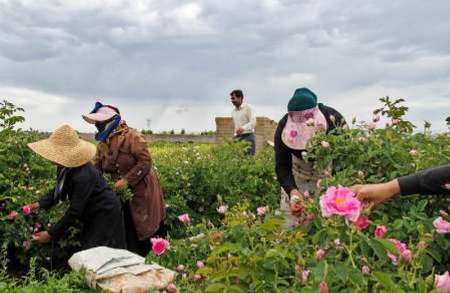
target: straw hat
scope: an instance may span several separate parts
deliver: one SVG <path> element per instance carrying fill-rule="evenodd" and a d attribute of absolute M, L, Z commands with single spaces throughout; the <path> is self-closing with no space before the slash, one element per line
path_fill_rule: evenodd
<path fill-rule="evenodd" d="M 80 139 L 74 129 L 67 125 L 63 125 L 55 130 L 48 139 L 41 140 L 33 143 L 29 143 L 28 145 L 32 150 L 46 159 L 69 168 L 76 167 L 86 164 L 93 159 L 96 153 L 96 147 L 91 143 Z"/>

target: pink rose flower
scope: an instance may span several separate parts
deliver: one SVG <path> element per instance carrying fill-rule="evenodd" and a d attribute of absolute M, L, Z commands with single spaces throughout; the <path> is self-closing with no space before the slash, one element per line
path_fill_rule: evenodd
<path fill-rule="evenodd" d="M 410 262 L 412 258 L 412 254 L 410 250 L 407 248 L 406 244 L 396 239 L 390 239 L 396 248 L 397 251 L 400 256 L 400 259 L 405 262 L 408 263 Z M 394 264 L 398 263 L 397 262 L 397 257 L 389 252 L 387 252 L 388 257 L 389 257 Z"/>
<path fill-rule="evenodd" d="M 308 280 L 310 272 L 309 270 L 304 270 L 302 273 L 302 284 L 306 284 Z"/>
<path fill-rule="evenodd" d="M 448 271 L 447 271 L 442 275 L 435 275 L 435 284 L 436 292 L 441 293 L 450 293 L 450 276 Z"/>
<path fill-rule="evenodd" d="M 410 263 L 412 258 L 412 254 L 410 250 L 408 249 L 407 249 L 402 252 L 400 257 L 402 261 L 403 260 L 406 263 Z"/>
<path fill-rule="evenodd" d="M 179 221 L 185 224 L 190 224 L 191 222 L 191 220 L 188 214 L 186 213 L 178 216 Z"/>
<path fill-rule="evenodd" d="M 393 244 L 394 244 L 396 248 L 399 253 L 400 254 L 407 249 L 407 248 L 406 244 L 396 239 L 390 239 Z"/>
<path fill-rule="evenodd" d="M 257 212 L 258 216 L 264 216 L 266 214 L 267 210 L 267 206 L 262 206 L 257 208 Z"/>
<path fill-rule="evenodd" d="M 308 190 L 305 190 L 303 193 L 303 197 L 306 198 L 310 198 L 311 196 Z"/>
<path fill-rule="evenodd" d="M 169 283 L 166 288 L 167 292 L 172 293 L 177 292 L 177 288 L 176 287 L 173 283 Z"/>
<path fill-rule="evenodd" d="M 27 215 L 31 214 L 32 210 L 31 205 L 26 205 L 22 207 L 22 210 L 25 215 Z"/>
<path fill-rule="evenodd" d="M 361 209 L 361 204 L 359 200 L 354 197 L 354 193 L 348 188 L 339 186 L 338 188 L 332 186 L 328 188 L 326 193 L 320 197 L 320 202 L 321 212 L 323 217 L 329 217 L 333 215 L 339 215 L 343 216 L 349 220 L 354 222 L 359 218 Z"/>
<path fill-rule="evenodd" d="M 396 125 L 400 123 L 400 120 L 398 119 L 392 119 L 392 125 Z"/>
<path fill-rule="evenodd" d="M 324 148 L 329 148 L 330 146 L 329 142 L 325 141 L 321 141 L 321 146 Z"/>
<path fill-rule="evenodd" d="M 370 268 L 366 265 L 364 265 L 361 270 L 364 275 L 368 275 L 370 272 Z"/>
<path fill-rule="evenodd" d="M 338 238 L 334 240 L 334 243 L 336 246 L 337 247 L 341 246 L 341 242 L 339 238 Z"/>
<path fill-rule="evenodd" d="M 416 156 L 418 153 L 419 152 L 415 149 L 411 149 L 413 150 L 409 150 L 411 151 L 409 152 L 411 156 Z"/>
<path fill-rule="evenodd" d="M 16 211 L 12 211 L 8 214 L 7 218 L 10 220 L 12 220 L 17 216 L 17 212 Z"/>
<path fill-rule="evenodd" d="M 391 252 L 387 252 L 387 255 L 389 259 L 390 259 L 393 264 L 397 264 L 397 257 L 393 254 Z"/>
<path fill-rule="evenodd" d="M 443 186 L 448 190 L 450 190 L 450 183 L 448 183 Z"/>
<path fill-rule="evenodd" d="M 436 232 L 440 234 L 443 234 L 450 233 L 450 222 L 446 221 L 441 217 L 439 217 L 433 221 L 433 225 L 436 229 Z"/>
<path fill-rule="evenodd" d="M 380 225 L 378 226 L 377 226 L 374 232 L 376 238 L 383 238 L 385 235 L 387 231 L 387 229 L 384 225 Z"/>
<path fill-rule="evenodd" d="M 321 281 L 319 285 L 319 293 L 328 293 L 329 291 L 327 283 L 325 281 Z"/>
<path fill-rule="evenodd" d="M 217 212 L 221 214 L 225 214 L 227 211 L 228 207 L 226 205 L 222 205 L 217 208 Z"/>
<path fill-rule="evenodd" d="M 361 231 L 365 229 L 369 226 L 370 222 L 367 216 L 362 215 L 356 220 L 355 224 L 357 228 Z"/>
<path fill-rule="evenodd" d="M 376 129 L 377 126 L 375 122 L 371 122 L 367 124 L 367 128 L 368 130 L 372 130 Z"/>
<path fill-rule="evenodd" d="M 168 250 L 170 246 L 169 241 L 166 240 L 162 238 L 151 238 L 152 248 L 153 253 L 158 256 L 162 255 L 163 254 Z"/>
<path fill-rule="evenodd" d="M 30 248 L 30 242 L 28 240 L 24 240 L 26 241 L 23 241 L 23 247 L 25 251 L 28 251 Z"/>
<path fill-rule="evenodd" d="M 185 266 L 181 264 L 180 264 L 176 267 L 176 271 L 179 272 L 183 272 L 185 270 Z"/>
<path fill-rule="evenodd" d="M 304 209 L 304 207 L 301 202 L 291 202 L 290 205 L 290 210 L 292 215 L 299 216 L 303 213 Z"/>
<path fill-rule="evenodd" d="M 204 267 L 204 263 L 203 262 L 199 260 L 199 261 L 196 262 L 197 269 L 198 267 L 199 269 Z"/>
<path fill-rule="evenodd" d="M 199 274 L 195 274 L 194 277 L 194 281 L 201 281 L 203 277 L 201 277 L 203 276 Z"/>
<path fill-rule="evenodd" d="M 318 249 L 315 254 L 317 259 L 320 260 L 322 260 L 325 256 L 326 252 L 322 249 Z"/>
<path fill-rule="evenodd" d="M 308 214 L 304 217 L 303 221 L 303 225 L 308 225 L 314 218 L 314 214 Z"/>

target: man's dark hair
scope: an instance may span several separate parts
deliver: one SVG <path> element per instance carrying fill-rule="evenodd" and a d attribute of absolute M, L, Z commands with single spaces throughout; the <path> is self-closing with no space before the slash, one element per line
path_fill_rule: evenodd
<path fill-rule="evenodd" d="M 242 90 L 238 89 L 233 90 L 230 94 L 230 96 L 235 96 L 241 98 L 245 97 L 244 96 Z"/>

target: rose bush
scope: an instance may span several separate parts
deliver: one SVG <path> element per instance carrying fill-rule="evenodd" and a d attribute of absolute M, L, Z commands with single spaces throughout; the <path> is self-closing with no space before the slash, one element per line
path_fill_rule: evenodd
<path fill-rule="evenodd" d="M 271 291 L 294 292 L 340 291 L 369 292 L 428 292 L 434 289 L 440 292 L 448 285 L 450 238 L 446 232 L 450 202 L 448 197 L 442 196 L 425 197 L 414 195 L 395 199 L 374 209 L 364 210 L 354 197 L 344 188 L 339 193 L 339 184 L 346 186 L 358 183 L 372 183 L 385 181 L 429 167 L 450 163 L 450 138 L 448 134 L 412 133 L 412 123 L 402 120 L 406 110 L 400 101 L 382 100 L 385 104 L 378 112 L 381 119 L 396 120 L 385 128 L 368 127 L 366 123 L 355 124 L 349 129 L 337 129 L 338 135 L 318 136 L 310 144 L 307 158 L 315 159 L 317 169 L 322 170 L 325 176 L 318 184 L 320 189 L 305 198 L 296 226 L 291 230 L 283 230 L 283 219 L 276 215 L 275 206 L 268 205 L 268 210 L 263 217 L 256 217 L 254 209 L 247 205 L 231 208 L 225 213 L 224 226 L 213 226 L 203 223 L 189 228 L 194 237 L 172 241 L 170 251 L 158 257 L 150 254 L 149 261 L 155 261 L 172 268 L 183 265 L 184 269 L 176 282 L 178 289 L 186 291 L 225 292 L 262 292 Z M 201 268 L 194 266 L 197 259 L 204 259 L 205 266 Z"/>
<path fill-rule="evenodd" d="M 319 135 L 311 142 L 306 159 L 314 159 L 317 169 L 326 176 L 318 182 L 318 190 L 308 192 L 293 213 L 297 220 L 295 226 L 288 230 L 283 228 L 284 219 L 277 214 L 280 189 L 274 177 L 273 151 L 269 148 L 254 158 L 245 157 L 243 145 L 230 143 L 218 146 L 162 143 L 151 144 L 150 148 L 156 169 L 164 190 L 168 209 L 169 239 L 154 239 L 147 260 L 157 262 L 180 273 L 173 284 L 167 284 L 168 291 L 177 288 L 182 292 L 204 291 L 209 292 L 265 292 L 269 291 L 294 292 L 340 291 L 371 292 L 426 292 L 433 290 L 444 292 L 448 286 L 450 239 L 448 228 L 450 203 L 448 197 L 438 196 L 423 197 L 414 195 L 396 199 L 366 211 L 345 188 L 357 183 L 373 183 L 389 180 L 425 168 L 450 163 L 450 138 L 448 134 L 413 133 L 411 124 L 403 119 L 406 109 L 400 102 L 384 99 L 384 104 L 376 114 L 377 127 L 355 121 L 349 130 L 337 129 L 338 135 Z M 40 256 L 49 246 L 38 246 L 29 242 L 30 230 L 43 227 L 58 218 L 58 208 L 49 214 L 29 212 L 22 206 L 36 199 L 52 186 L 53 171 L 50 165 L 34 155 L 25 147 L 25 142 L 37 139 L 38 133 L 8 129 L 7 141 L 13 145 L 0 143 L 0 189 L 2 223 L 0 239 L 3 247 L 15 246 L 17 255 L 27 261 L 32 256 Z M 390 124 L 386 127 L 379 126 L 385 119 Z M 0 285 L 10 290 L 9 281 Z M 13 210 L 18 214 L 7 219 Z"/>
<path fill-rule="evenodd" d="M 29 260 L 32 256 L 36 257 L 39 264 L 45 267 L 56 267 L 63 264 L 58 263 L 70 255 L 70 251 L 78 244 L 72 236 L 76 234 L 76 229 L 67 230 L 68 237 L 59 241 L 52 241 L 51 245 L 39 245 L 30 240 L 32 233 L 37 232 L 54 223 L 60 218 L 65 210 L 65 204 L 60 208 L 47 211 L 31 211 L 31 207 L 26 204 L 34 202 L 53 188 L 53 183 L 56 172 L 55 167 L 35 154 L 27 147 L 27 143 L 42 139 L 43 135 L 37 132 L 13 128 L 16 123 L 23 121 L 23 117 L 19 115 L 23 110 L 4 100 L 0 105 L 0 234 L 0 250 L 2 254 L 6 254 L 9 261 L 9 268 L 17 273 L 26 272 Z"/>
<path fill-rule="evenodd" d="M 165 195 L 165 200 L 168 207 L 168 218 L 166 222 L 170 229 L 172 235 L 178 238 L 185 235 L 186 227 L 180 224 L 178 216 L 187 213 L 194 224 L 206 221 L 218 226 L 224 217 L 216 210 L 225 211 L 227 206 L 233 206 L 247 198 L 252 209 L 267 205 L 275 206 L 279 201 L 279 194 L 280 190 L 275 177 L 273 152 L 270 148 L 265 150 L 253 157 L 245 156 L 245 143 L 236 144 L 228 142 L 222 145 L 215 145 L 175 144 L 159 143 L 151 144 L 149 149 Z"/>

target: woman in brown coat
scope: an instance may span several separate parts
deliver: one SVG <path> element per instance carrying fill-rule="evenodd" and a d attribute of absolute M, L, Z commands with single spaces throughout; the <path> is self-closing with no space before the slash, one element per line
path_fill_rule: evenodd
<path fill-rule="evenodd" d="M 97 148 L 96 165 L 99 170 L 106 173 L 110 173 L 116 182 L 115 187 L 119 189 L 130 188 L 133 194 L 132 198 L 124 204 L 124 215 L 127 243 L 127 249 L 145 256 L 150 250 L 150 237 L 165 236 L 164 221 L 166 214 L 163 193 L 152 165 L 152 161 L 149 153 L 147 143 L 138 131 L 127 126 L 126 122 L 122 120 L 118 108 L 97 102 L 92 112 L 83 116 L 84 120 L 95 125 L 98 131 L 95 137 L 99 143 Z"/>

